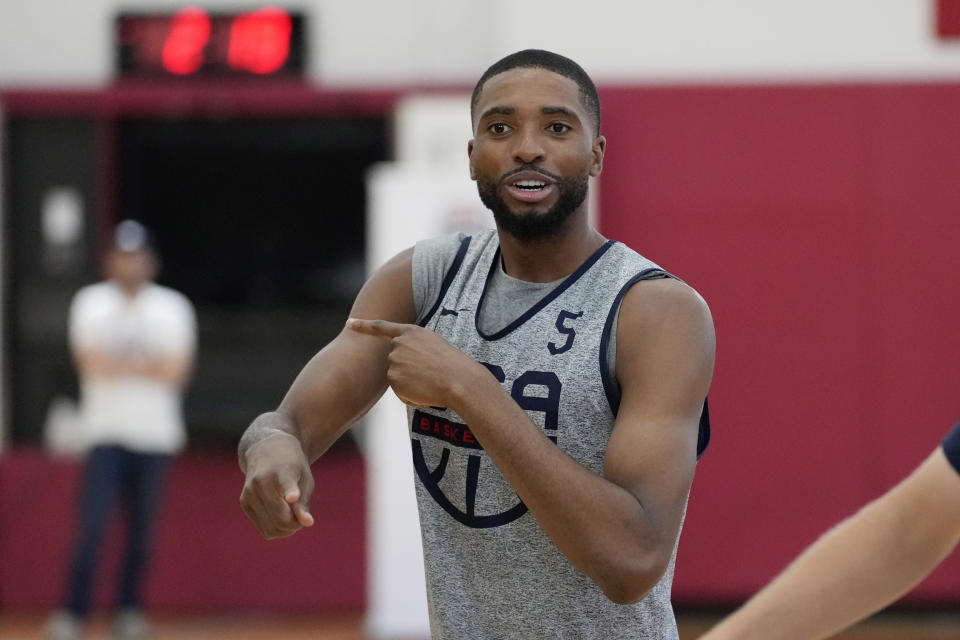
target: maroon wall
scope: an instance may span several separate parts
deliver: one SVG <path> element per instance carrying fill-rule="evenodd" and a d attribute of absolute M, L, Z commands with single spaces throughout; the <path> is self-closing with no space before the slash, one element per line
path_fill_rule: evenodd
<path fill-rule="evenodd" d="M 365 483 L 362 459 L 354 453 L 334 453 L 313 466 L 317 489 L 310 506 L 316 524 L 287 539 L 264 541 L 243 513 L 238 500 L 244 480 L 231 453 L 191 453 L 175 461 L 158 523 L 153 565 L 144 593 L 149 606 L 170 610 L 362 611 L 366 602 Z M 37 451 L 17 450 L 0 457 L 0 609 L 45 608 L 53 606 L 62 595 L 80 480 L 79 465 L 70 460 L 52 459 Z M 115 523 L 105 543 L 95 601 L 102 605 L 110 602 L 122 543 L 120 524 Z"/>
<path fill-rule="evenodd" d="M 751 593 L 826 528 L 900 479 L 929 453 L 960 415 L 960 251 L 960 85 L 866 85 L 678 88 L 614 88 L 603 92 L 608 150 L 601 183 L 602 228 L 695 285 L 711 305 L 718 334 L 718 357 L 711 394 L 714 440 L 698 469 L 680 549 L 675 586 L 677 602 L 733 601 Z M 913 600 L 960 602 L 959 553 L 916 592 Z"/>
<path fill-rule="evenodd" d="M 609 88 L 603 91 L 608 154 L 601 185 L 604 233 L 624 241 L 696 286 L 712 306 L 718 334 L 718 359 L 711 394 L 714 440 L 698 468 L 677 564 L 675 595 L 679 604 L 730 603 L 751 594 L 821 532 L 899 480 L 931 451 L 960 414 L 956 360 L 960 352 L 960 254 L 955 250 L 960 234 L 960 85 L 916 84 L 667 88 L 651 87 Z M 151 588 L 153 600 L 166 606 L 362 607 L 362 480 L 359 464 L 320 466 L 318 487 L 336 485 L 336 492 L 317 491 L 313 514 L 330 514 L 330 524 L 287 541 L 261 542 L 235 505 L 241 481 L 232 461 L 189 458 L 179 463 L 171 499 L 160 536 L 161 556 L 185 560 L 160 567 Z M 29 605 L 52 598 L 66 542 L 63 517 L 72 517 L 71 470 L 15 451 L 0 462 L 0 605 Z M 960 603 L 960 555 L 956 554 L 913 594 L 911 601 Z M 245 115 L 287 104 L 298 116 L 315 109 L 318 98 L 293 97 L 246 105 Z M 156 103 L 124 95 L 130 104 L 91 97 L 87 108 L 112 113 Z M 8 100 L 7 106 L 30 112 L 36 105 Z"/>

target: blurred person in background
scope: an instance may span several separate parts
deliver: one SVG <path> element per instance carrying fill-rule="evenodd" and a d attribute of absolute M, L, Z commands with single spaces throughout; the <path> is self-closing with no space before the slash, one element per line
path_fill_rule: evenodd
<path fill-rule="evenodd" d="M 776 578 L 740 608 L 703 636 L 701 640 L 812 640 L 830 637 L 892 603 L 919 583 L 954 549 L 960 539 L 960 426 L 959 422 L 938 447 L 911 474 L 890 490 L 826 533 L 805 551 Z"/>
<path fill-rule="evenodd" d="M 68 322 L 69 340 L 81 387 L 80 423 L 87 452 L 75 537 L 62 609 L 53 613 L 46 628 L 49 640 L 70 640 L 81 636 L 95 590 L 95 574 L 101 544 L 110 514 L 123 501 L 128 519 L 126 546 L 116 587 L 112 633 L 116 639 L 130 640 L 148 637 L 149 629 L 142 609 L 141 590 L 148 565 L 151 534 L 170 458 L 186 445 L 186 431 L 182 416 L 181 396 L 192 369 L 196 346 L 196 320 L 193 306 L 183 294 L 153 282 L 160 266 L 147 228 L 130 219 L 117 225 L 104 263 L 107 280 L 81 288 L 72 301 Z"/>
<path fill-rule="evenodd" d="M 246 476 L 240 503 L 267 539 L 289 535 L 314 522 L 308 506 L 313 489 L 311 464 L 391 386 L 408 409 L 426 572 L 431 632 L 435 638 L 639 638 L 673 640 L 679 637 L 670 598 L 675 552 L 697 459 L 707 445 L 706 397 L 714 362 L 714 329 L 706 302 L 691 288 L 624 245 L 602 236 L 588 221 L 588 179 L 601 173 L 606 141 L 600 133 L 600 104 L 593 81 L 577 63 L 547 51 L 525 50 L 498 61 L 479 78 L 471 103 L 473 138 L 467 145 L 470 170 L 482 201 L 492 211 L 498 229 L 425 240 L 388 261 L 360 290 L 344 330 L 305 366 L 277 410 L 255 418 L 239 443 L 239 463 Z"/>

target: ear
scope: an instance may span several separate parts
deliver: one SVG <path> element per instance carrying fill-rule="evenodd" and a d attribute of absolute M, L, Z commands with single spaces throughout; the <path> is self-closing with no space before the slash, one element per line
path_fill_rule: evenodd
<path fill-rule="evenodd" d="M 593 144 L 592 150 L 593 160 L 589 174 L 591 177 L 595 177 L 599 176 L 602 170 L 604 154 L 605 154 L 606 142 L 605 137 L 601 135 L 598 135 Z"/>
<path fill-rule="evenodd" d="M 474 140 L 470 139 L 468 142 L 467 149 L 469 162 L 469 166 L 470 176 L 471 180 L 477 180 L 477 175 L 473 161 Z"/>

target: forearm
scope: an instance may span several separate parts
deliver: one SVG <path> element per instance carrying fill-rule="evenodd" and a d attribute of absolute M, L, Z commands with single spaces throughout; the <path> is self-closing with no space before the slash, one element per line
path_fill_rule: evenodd
<path fill-rule="evenodd" d="M 307 367 L 312 373 L 308 376 L 298 376 L 278 409 L 292 421 L 299 439 L 311 463 L 323 455 L 336 440 L 342 435 L 376 403 L 387 388 L 385 376 L 370 373 L 381 371 L 384 366 L 378 362 L 379 356 L 364 359 L 354 354 L 344 353 L 334 345 L 330 345 L 316 355 Z"/>
<path fill-rule="evenodd" d="M 238 460 L 242 472 L 247 473 L 249 450 L 268 438 L 276 436 L 294 438 L 299 443 L 300 439 L 297 429 L 289 417 L 277 412 L 269 412 L 260 415 L 249 425 L 242 435 L 238 445 Z"/>
<path fill-rule="evenodd" d="M 382 395 L 386 387 L 385 376 L 373 372 L 383 371 L 383 348 L 361 351 L 344 344 L 338 339 L 326 346 L 311 359 L 297 377 L 277 409 L 259 416 L 243 434 L 238 451 L 242 459 L 249 448 L 261 440 L 281 433 L 294 437 L 300 444 L 309 462 L 314 462 L 357 420 L 365 414 Z"/>
<path fill-rule="evenodd" d="M 631 492 L 579 464 L 548 439 L 516 403 L 484 369 L 480 374 L 465 378 L 452 408 L 461 416 L 543 529 L 572 564 L 592 578 L 612 600 L 620 602 L 636 601 L 658 582 L 666 566 L 674 541 L 664 535 L 665 529 L 652 512 L 646 509 Z"/>
<path fill-rule="evenodd" d="M 125 374 L 129 371 L 129 366 L 107 352 L 97 349 L 74 349 L 74 360 L 78 374 L 81 379 L 113 377 Z"/>
<path fill-rule="evenodd" d="M 705 637 L 711 640 L 753 639 L 778 640 L 824 638 L 892 603 L 922 580 L 955 546 L 960 529 L 957 508 L 944 500 L 954 500 L 956 487 L 933 488 L 926 477 L 915 473 L 912 477 L 837 526 L 819 539 L 768 586 Z M 943 479 L 957 484 L 952 470 L 945 470 Z M 930 476 L 931 462 L 939 465 L 940 461 L 932 459 L 920 470 Z"/>
<path fill-rule="evenodd" d="M 888 534 L 874 540 L 877 530 L 863 530 L 868 521 L 863 520 L 853 523 L 847 521 L 825 535 L 767 587 L 707 636 L 711 640 L 792 640 L 810 640 L 827 637 L 889 604 L 919 581 L 927 570 L 896 557 L 906 552 L 895 545 Z"/>
<path fill-rule="evenodd" d="M 117 355 L 104 350 L 87 349 L 75 354 L 75 359 L 79 376 L 84 379 L 101 378 L 141 377 L 154 380 L 180 390 L 186 383 L 192 370 L 192 357 L 188 355 L 176 356 L 152 357 Z"/>
<path fill-rule="evenodd" d="M 153 379 L 176 389 L 182 389 L 186 384 L 192 371 L 192 358 L 188 356 L 170 356 L 172 357 L 153 358 L 145 360 L 130 367 L 130 373 Z"/>

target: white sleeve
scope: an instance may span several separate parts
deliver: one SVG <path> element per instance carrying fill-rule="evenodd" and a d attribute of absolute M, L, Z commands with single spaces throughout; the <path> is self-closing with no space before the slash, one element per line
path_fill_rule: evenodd
<path fill-rule="evenodd" d="M 75 294 L 70 304 L 68 316 L 68 340 L 72 349 L 91 346 L 96 342 L 97 330 L 97 318 L 95 312 L 96 307 L 95 302 L 96 292 L 86 286 Z"/>
<path fill-rule="evenodd" d="M 177 292 L 172 292 L 165 318 L 162 340 L 163 351 L 168 355 L 192 355 L 196 352 L 197 338 L 197 322 L 194 307 L 186 297 Z"/>

